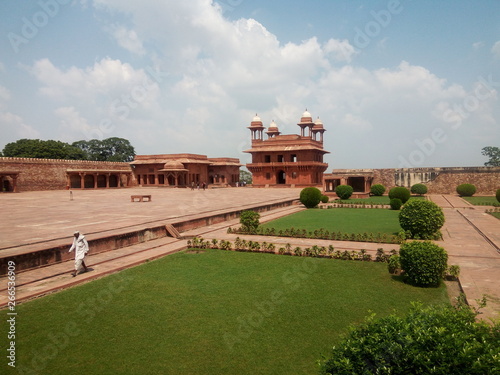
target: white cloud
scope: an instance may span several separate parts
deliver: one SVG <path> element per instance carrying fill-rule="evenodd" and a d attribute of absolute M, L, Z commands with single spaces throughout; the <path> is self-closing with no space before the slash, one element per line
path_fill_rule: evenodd
<path fill-rule="evenodd" d="M 497 41 L 493 46 L 491 49 L 491 51 L 496 59 L 500 59 L 500 41 Z"/>
<path fill-rule="evenodd" d="M 323 42 L 314 37 L 295 43 L 283 43 L 262 24 L 254 19 L 227 20 L 219 6 L 210 0 L 129 2 L 120 0 L 96 0 L 92 3 L 102 20 L 110 14 L 107 30 L 118 45 L 136 54 L 146 61 L 150 60 L 161 73 L 161 78 L 155 81 L 151 73 L 121 59 L 104 58 L 86 67 L 73 66 L 62 68 L 49 59 L 37 60 L 30 69 L 39 84 L 38 95 L 52 106 L 51 112 L 59 124 L 57 135 L 69 142 L 84 138 L 117 136 L 130 139 L 139 153 L 199 152 L 215 156 L 224 155 L 244 158 L 240 150 L 247 148 L 249 132 L 246 128 L 257 111 L 267 127 L 274 118 L 283 134 L 299 132 L 296 124 L 306 106 L 314 117 L 320 116 L 326 128 L 325 147 L 332 152 L 333 167 L 351 167 L 349 155 L 357 148 L 384 147 L 377 166 L 395 166 L 398 155 L 415 146 L 414 140 L 426 137 L 437 127 L 449 127 L 450 123 L 443 120 L 444 113 L 469 95 L 465 88 L 445 80 L 424 67 L 402 61 L 398 66 L 381 69 L 367 69 L 351 63 L 359 56 L 356 50 L 347 40 L 333 39 Z M 496 118 L 494 104 L 497 99 L 493 98 L 471 115 L 480 127 Z M 356 166 L 370 167 L 370 159 Z M 387 37 L 379 42 L 383 48 Z"/>
<path fill-rule="evenodd" d="M 483 47 L 485 43 L 481 41 L 479 41 L 472 44 L 473 49 L 477 50 Z"/>
<path fill-rule="evenodd" d="M 324 45 L 324 50 L 326 54 L 333 54 L 334 58 L 338 61 L 351 62 L 353 56 L 358 53 L 355 49 L 349 42 L 348 40 L 343 40 L 331 39 Z"/>
<path fill-rule="evenodd" d="M 133 30 L 128 30 L 123 26 L 112 25 L 109 29 L 109 31 L 117 41 L 119 45 L 133 53 L 141 56 L 145 54 L 145 50 L 141 40 L 139 40 L 137 33 Z"/>

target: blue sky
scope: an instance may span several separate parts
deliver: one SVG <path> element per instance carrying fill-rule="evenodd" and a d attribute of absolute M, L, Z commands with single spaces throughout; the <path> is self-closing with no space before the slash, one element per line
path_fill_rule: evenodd
<path fill-rule="evenodd" d="M 314 118 L 320 117 L 326 129 L 324 146 L 330 153 L 326 158 L 330 169 L 342 168 L 444 167 L 483 165 L 486 159 L 481 153 L 483 146 L 500 146 L 500 1 L 428 0 L 343 1 L 219 0 L 160 1 L 152 0 L 39 0 L 41 1 L 0 1 L 0 148 L 20 138 L 56 139 L 67 142 L 95 138 L 122 137 L 130 140 L 138 154 L 180 153 L 184 152 L 240 158 L 243 163 L 251 161 L 249 155 L 241 152 L 250 147 L 250 133 L 246 128 L 257 112 L 267 127 L 274 119 L 284 134 L 298 133 L 297 123 L 306 107 Z"/>

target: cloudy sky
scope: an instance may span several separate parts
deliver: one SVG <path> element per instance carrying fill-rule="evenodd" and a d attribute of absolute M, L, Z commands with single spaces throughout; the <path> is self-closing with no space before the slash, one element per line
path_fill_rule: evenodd
<path fill-rule="evenodd" d="M 56 139 L 70 143 L 82 139 L 121 137 L 130 140 L 138 154 L 179 153 L 185 152 L 238 158 L 245 163 L 250 161 L 249 155 L 241 152 L 250 147 L 249 123 L 257 112 L 267 127 L 273 119 L 284 134 L 299 133 L 297 123 L 306 107 L 315 119 L 320 116 L 326 129 L 324 146 L 330 153 L 326 158 L 330 168 L 363 168 L 480 166 L 487 160 L 481 153 L 483 146 L 500 146 L 500 0 L 374 0 L 370 1 L 348 0 L 175 0 L 54 0 L 20 1 L 0 1 L 0 148 L 20 138 Z"/>

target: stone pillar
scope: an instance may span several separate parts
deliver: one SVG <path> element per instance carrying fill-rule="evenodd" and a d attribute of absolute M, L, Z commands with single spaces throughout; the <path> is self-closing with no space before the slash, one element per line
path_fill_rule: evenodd
<path fill-rule="evenodd" d="M 94 173 L 96 174 L 93 174 L 94 178 L 94 189 L 97 189 L 98 187 L 98 173 Z"/>
<path fill-rule="evenodd" d="M 112 174 L 108 173 L 106 175 L 106 188 L 109 189 L 110 187 L 110 182 L 109 184 L 110 179 L 110 175 Z M 119 188 L 120 181 L 118 181 L 118 186 Z M 121 178 L 121 173 L 120 175 L 120 180 Z"/>
<path fill-rule="evenodd" d="M 84 189 L 84 183 L 85 173 L 79 173 L 80 177 L 80 188 L 83 189 Z"/>
<path fill-rule="evenodd" d="M 17 192 L 17 181 L 18 175 L 13 175 L 12 178 L 13 188 L 12 186 L 13 192 Z"/>

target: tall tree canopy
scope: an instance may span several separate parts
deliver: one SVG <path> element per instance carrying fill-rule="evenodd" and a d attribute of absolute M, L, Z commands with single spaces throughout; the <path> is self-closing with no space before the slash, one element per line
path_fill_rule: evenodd
<path fill-rule="evenodd" d="M 116 137 L 113 137 L 102 140 L 93 139 L 88 141 L 83 140 L 72 143 L 72 146 L 76 147 L 83 151 L 86 155 L 86 160 L 103 161 L 128 162 L 133 161 L 135 154 L 135 150 L 128 140 Z"/>
<path fill-rule="evenodd" d="M 21 157 L 51 159 L 83 160 L 104 161 L 128 162 L 132 161 L 135 155 L 135 150 L 128 140 L 114 137 L 102 140 L 93 139 L 88 141 L 83 140 L 70 144 L 59 141 L 51 140 L 46 141 L 37 139 L 21 139 L 15 142 L 9 143 L 3 148 L 3 156 L 8 157 Z"/>
<path fill-rule="evenodd" d="M 52 140 L 47 140 L 47 141 L 36 139 L 21 139 L 17 141 L 9 143 L 3 148 L 3 155 L 6 157 L 25 157 L 32 158 L 55 159 L 59 159 L 78 160 L 85 159 L 85 155 L 80 149 L 63 142 Z"/>
<path fill-rule="evenodd" d="M 482 150 L 482 155 L 489 157 L 489 161 L 485 162 L 484 166 L 500 166 L 500 149 L 499 147 L 495 147 L 487 146 L 489 147 L 484 147 Z"/>

